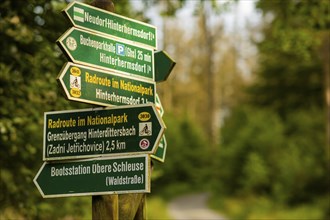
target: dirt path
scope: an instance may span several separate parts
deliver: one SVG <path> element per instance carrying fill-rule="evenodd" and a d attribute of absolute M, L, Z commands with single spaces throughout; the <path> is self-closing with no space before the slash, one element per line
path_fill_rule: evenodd
<path fill-rule="evenodd" d="M 192 194 L 179 197 L 174 200 L 168 205 L 169 213 L 173 219 L 178 220 L 226 220 L 226 218 L 211 210 L 207 207 L 207 202 L 208 196 L 205 192 L 200 194 Z"/>

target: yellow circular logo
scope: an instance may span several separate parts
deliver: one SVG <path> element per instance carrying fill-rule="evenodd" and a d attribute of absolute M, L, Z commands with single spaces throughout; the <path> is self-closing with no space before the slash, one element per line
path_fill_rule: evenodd
<path fill-rule="evenodd" d="M 70 73 L 75 76 L 80 76 L 81 74 L 81 72 L 79 68 L 77 67 L 71 67 L 70 69 Z"/>
<path fill-rule="evenodd" d="M 70 94 L 74 97 L 80 97 L 81 96 L 81 92 L 80 89 L 76 88 L 72 88 L 70 91 Z"/>
<path fill-rule="evenodd" d="M 148 121 L 151 117 L 150 113 L 148 112 L 142 112 L 138 115 L 138 119 L 141 121 Z"/>

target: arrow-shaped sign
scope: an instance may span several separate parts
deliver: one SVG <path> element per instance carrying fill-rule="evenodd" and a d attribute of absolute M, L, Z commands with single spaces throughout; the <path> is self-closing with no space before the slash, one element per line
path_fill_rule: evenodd
<path fill-rule="evenodd" d="M 110 155 L 123 154 L 154 153 L 157 147 L 165 129 L 165 125 L 154 106 L 154 104 L 150 103 L 148 104 L 107 108 L 88 109 L 50 112 L 46 112 L 44 116 L 44 136 L 43 159 L 46 161 L 55 160 L 87 158 Z"/>
<path fill-rule="evenodd" d="M 77 27 L 95 32 L 116 36 L 116 37 L 131 41 L 133 43 L 138 43 L 156 49 L 157 45 L 156 35 L 157 31 L 156 27 L 145 23 L 122 16 L 118 15 L 114 13 L 97 8 L 89 5 L 75 1 L 66 6 L 68 7 L 64 9 L 64 12 L 67 16 L 73 25 Z"/>
<path fill-rule="evenodd" d="M 150 192 L 150 160 L 148 155 L 133 155 L 129 157 L 122 157 L 99 159 L 78 160 L 52 163 L 44 163 L 35 177 L 34 182 L 44 199 L 45 198 L 79 196 L 96 195 L 134 193 L 141 193 Z"/>
<path fill-rule="evenodd" d="M 167 143 L 166 139 L 165 134 L 164 134 L 161 139 L 157 149 L 155 153 L 151 155 L 152 158 L 157 160 L 161 162 L 164 162 L 165 160 L 166 151 L 167 147 Z M 159 97 L 158 94 L 156 94 L 155 105 L 156 108 L 161 117 L 163 117 L 164 111 L 164 110 Z"/>
<path fill-rule="evenodd" d="M 161 82 L 166 80 L 170 74 L 176 63 L 175 61 L 170 58 L 168 54 L 164 51 L 158 51 L 154 53 L 155 65 L 155 81 L 157 82 Z"/>
<path fill-rule="evenodd" d="M 167 148 L 167 143 L 165 135 L 165 133 L 162 137 L 158 147 L 155 153 L 151 155 L 152 158 L 157 160 L 158 161 L 163 162 L 165 161 L 165 157 Z"/>
<path fill-rule="evenodd" d="M 59 46 L 68 57 L 71 60 L 76 63 L 98 68 L 114 71 L 119 73 L 142 77 L 153 80 L 154 78 L 154 53 L 152 49 L 148 49 L 134 45 L 129 44 L 115 39 L 108 36 L 108 37 L 87 31 L 75 28 L 71 28 L 60 37 L 57 42 Z"/>
<path fill-rule="evenodd" d="M 164 110 L 161 102 L 159 97 L 157 93 L 156 92 L 155 101 L 155 106 L 157 110 L 161 117 L 163 117 L 164 113 Z"/>
<path fill-rule="evenodd" d="M 132 105 L 143 104 L 151 102 L 155 104 L 155 91 L 156 87 L 154 82 L 153 82 L 121 76 L 119 74 L 111 73 L 108 71 L 103 71 L 99 69 L 89 67 L 68 62 L 62 69 L 58 77 L 58 79 L 65 92 L 66 96 L 70 100 L 87 103 L 105 106 Z"/>

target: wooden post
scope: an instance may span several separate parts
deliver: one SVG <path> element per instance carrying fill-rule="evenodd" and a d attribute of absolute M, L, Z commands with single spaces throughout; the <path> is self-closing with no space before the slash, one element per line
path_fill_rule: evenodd
<path fill-rule="evenodd" d="M 108 196 L 92 196 L 92 219 L 95 220 L 101 220 L 106 219 L 113 220 L 117 220 L 119 219 L 118 206 L 118 195 L 110 195 Z"/>
<path fill-rule="evenodd" d="M 116 195 L 92 196 L 92 220 L 116 220 L 120 219 L 125 220 L 146 220 L 146 215 L 145 206 L 146 194 L 140 193 L 134 193 L 130 194 Z"/>
<path fill-rule="evenodd" d="M 130 194 L 126 194 L 120 195 L 116 194 L 114 195 L 110 195 L 92 196 L 92 219 L 95 220 L 145 220 L 146 218 L 145 205 L 146 195 L 142 193 L 134 193 Z M 90 4 L 99 8 L 112 12 L 114 12 L 114 3 L 110 0 L 95 0 Z"/>
<path fill-rule="evenodd" d="M 139 207 L 138 208 L 135 215 L 134 220 L 145 220 L 146 218 L 146 194 L 141 194 L 142 196 Z"/>
<path fill-rule="evenodd" d="M 124 194 L 119 196 L 119 219 L 122 220 L 142 220 L 146 219 L 144 208 L 145 200 L 144 202 L 145 194 L 141 193 L 133 193 L 131 194 Z"/>

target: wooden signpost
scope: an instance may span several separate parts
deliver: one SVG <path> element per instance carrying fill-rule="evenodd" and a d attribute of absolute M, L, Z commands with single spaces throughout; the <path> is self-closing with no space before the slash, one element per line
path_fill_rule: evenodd
<path fill-rule="evenodd" d="M 62 69 L 57 78 L 68 100 L 108 107 L 102 108 L 48 112 L 44 116 L 44 136 L 43 157 L 44 163 L 35 177 L 34 182 L 41 194 L 45 198 L 80 196 L 92 196 L 92 220 L 101 219 L 136 219 L 146 219 L 145 208 L 146 193 L 150 192 L 151 158 L 164 163 L 167 145 L 164 133 L 165 125 L 162 119 L 164 111 L 156 91 L 156 83 L 165 81 L 176 64 L 165 51 L 154 51 L 157 47 L 157 30 L 154 26 L 113 13 L 113 4 L 111 0 L 95 0 L 89 5 L 76 1 L 72 2 L 64 9 L 64 13 L 74 27 L 70 28 L 58 39 L 57 43 L 71 62 L 67 62 Z"/>

